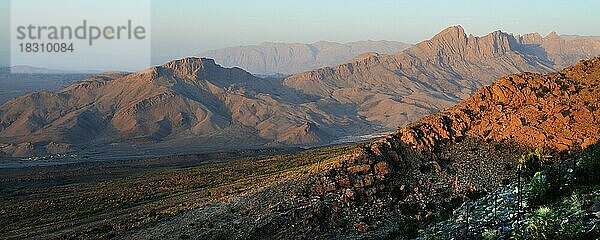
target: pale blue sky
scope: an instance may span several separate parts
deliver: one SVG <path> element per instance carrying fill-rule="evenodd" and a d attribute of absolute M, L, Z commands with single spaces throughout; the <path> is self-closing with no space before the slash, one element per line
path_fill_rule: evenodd
<path fill-rule="evenodd" d="M 498 29 L 519 34 L 531 32 L 538 32 L 544 35 L 554 30 L 561 34 L 600 35 L 600 1 L 586 0 L 563 1 L 553 0 L 531 0 L 475 1 L 465 0 L 455 1 L 427 0 L 411 1 L 389 0 L 303 0 L 299 1 L 285 0 L 210 0 L 152 0 L 152 50 L 154 64 L 216 48 L 259 43 L 266 41 L 287 42 L 313 42 L 321 40 L 344 42 L 363 40 L 393 40 L 415 43 L 429 38 L 447 26 L 461 24 L 467 32 L 476 35 L 483 35 Z M 0 46 L 6 46 L 8 35 L 7 0 L 0 0 L 0 37 Z"/>

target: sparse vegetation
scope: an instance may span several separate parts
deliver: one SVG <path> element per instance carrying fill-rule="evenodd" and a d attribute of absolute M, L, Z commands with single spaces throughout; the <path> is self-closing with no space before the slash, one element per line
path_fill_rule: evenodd
<path fill-rule="evenodd" d="M 487 229 L 489 230 L 485 230 L 482 234 L 482 239 L 487 240 L 494 240 L 499 239 L 499 236 L 496 230 L 495 230 Z"/>
<path fill-rule="evenodd" d="M 587 148 L 582 154 L 577 169 L 577 176 L 580 184 L 589 185 L 595 185 L 600 184 L 600 144 L 594 144 Z"/>
<path fill-rule="evenodd" d="M 527 237 L 529 239 L 555 239 L 554 223 L 556 219 L 555 218 L 555 214 L 553 210 L 547 207 L 540 207 L 539 209 L 531 214 L 527 218 L 527 227 L 526 225 Z"/>
<path fill-rule="evenodd" d="M 519 158 L 519 163 L 523 165 L 524 172 L 529 172 L 537 170 L 522 187 L 525 194 L 524 199 L 520 200 L 518 196 L 519 192 L 514 189 L 519 187 L 515 182 L 509 183 L 507 188 L 502 188 L 479 199 L 466 203 L 458 209 L 453 210 L 455 214 L 437 225 L 437 229 L 465 229 L 460 220 L 464 215 L 464 207 L 471 207 L 470 222 L 474 223 L 470 229 L 470 233 L 482 239 L 596 239 L 600 234 L 598 227 L 600 220 L 595 211 L 600 207 L 600 186 L 594 176 L 598 173 L 598 144 L 594 144 L 583 151 L 559 163 L 544 161 L 545 157 L 540 150 L 533 151 Z M 519 201 L 526 207 L 522 208 L 522 217 L 518 217 L 517 206 Z M 437 236 L 431 233 L 432 225 L 427 228 L 427 236 Z M 493 216 L 495 224 L 485 224 L 491 222 L 490 216 Z M 492 204 L 501 199 L 499 206 Z M 577 169 L 574 173 L 573 167 Z"/>
<path fill-rule="evenodd" d="M 72 169 L 66 168 L 58 172 L 50 171 L 49 175 L 22 177 L 15 179 L 0 178 L 0 236 L 7 236 L 23 232 L 16 229 L 32 229 L 43 228 L 53 224 L 93 220 L 98 226 L 90 226 L 89 233 L 104 235 L 114 231 L 122 231 L 134 223 L 147 223 L 216 201 L 228 198 L 286 180 L 295 179 L 327 168 L 340 156 L 353 149 L 353 145 L 327 147 L 291 154 L 228 160 L 213 159 L 209 162 L 203 161 L 179 167 L 175 166 L 145 167 L 142 163 L 133 167 L 143 169 L 134 173 L 127 173 L 131 166 L 101 168 L 77 174 L 77 165 Z M 198 199 L 195 201 L 185 201 L 190 198 Z M 121 165 L 115 161 L 114 165 Z M 104 219 L 111 220 L 105 223 Z"/>

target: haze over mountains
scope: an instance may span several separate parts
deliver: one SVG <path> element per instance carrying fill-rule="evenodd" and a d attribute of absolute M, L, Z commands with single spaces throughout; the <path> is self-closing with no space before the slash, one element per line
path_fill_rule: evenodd
<path fill-rule="evenodd" d="M 259 45 L 239 46 L 207 51 L 198 55 L 200 56 L 214 59 L 219 64 L 226 67 L 238 67 L 255 74 L 272 74 L 276 73 L 285 74 L 291 74 L 311 70 L 316 68 L 340 64 L 348 61 L 360 54 L 370 52 L 375 52 L 385 54 L 391 54 L 408 48 L 411 44 L 393 41 L 360 41 L 347 43 L 343 44 L 334 42 L 321 41 L 310 44 L 294 43 L 281 43 L 265 42 Z"/>
<path fill-rule="evenodd" d="M 291 145 L 309 146 L 328 143 L 341 137 L 394 130 L 398 127 L 427 115 L 449 107 L 473 95 L 476 90 L 502 76 L 516 72 L 550 72 L 579 60 L 600 54 L 599 41 L 587 38 L 564 39 L 553 33 L 543 38 L 538 34 L 516 36 L 498 31 L 479 37 L 466 35 L 461 26 L 453 26 L 442 31 L 431 39 L 394 54 L 363 54 L 348 63 L 314 70 L 293 75 L 283 80 L 256 77 L 242 69 L 221 67 L 213 60 L 202 58 L 186 58 L 131 74 L 118 73 L 99 75 L 74 84 L 56 93 L 43 92 L 26 95 L 0 105 L 0 151 L 9 156 L 22 156 L 63 152 L 89 147 L 123 149 L 128 152 L 148 150 L 155 154 L 192 151 Z"/>
<path fill-rule="evenodd" d="M 79 74 L 49 69 L 36 68 L 28 66 L 15 66 L 11 67 L 0 67 L 0 104 L 1 104 L 11 99 L 28 93 L 45 90 L 48 91 L 56 91 L 68 86 L 90 75 L 91 74 Z M 18 72 L 18 74 L 14 74 L 10 72 Z"/>

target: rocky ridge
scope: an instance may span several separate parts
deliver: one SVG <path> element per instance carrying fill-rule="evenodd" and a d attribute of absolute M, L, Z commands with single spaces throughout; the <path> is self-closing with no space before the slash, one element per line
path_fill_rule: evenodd
<path fill-rule="evenodd" d="M 496 187 L 506 179 L 511 179 L 516 165 L 516 156 L 533 148 L 545 148 L 556 159 L 560 159 L 560 152 L 576 151 L 598 141 L 600 134 L 598 114 L 600 69 L 600 58 L 595 58 L 557 72 L 545 75 L 528 73 L 514 74 L 502 78 L 490 86 L 482 88 L 472 97 L 452 108 L 430 116 L 400 129 L 395 133 L 357 150 L 338 165 L 315 178 L 311 194 L 319 205 L 316 216 L 322 216 L 312 220 L 326 225 L 310 225 L 311 229 L 318 232 L 325 231 L 338 232 L 333 234 L 354 234 L 350 232 L 343 233 L 336 229 L 352 229 L 361 234 L 380 234 L 389 216 L 401 213 L 414 216 L 413 222 L 430 217 L 441 210 L 440 206 L 451 207 L 454 200 Z"/>

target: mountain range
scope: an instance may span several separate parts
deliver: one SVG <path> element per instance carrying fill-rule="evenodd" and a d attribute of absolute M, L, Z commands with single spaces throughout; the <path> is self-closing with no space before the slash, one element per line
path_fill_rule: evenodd
<path fill-rule="evenodd" d="M 159 154 L 272 146 L 311 146 L 328 143 L 342 137 L 394 130 L 398 127 L 451 106 L 476 94 L 476 90 L 502 76 L 516 72 L 551 72 L 579 59 L 600 54 L 600 41 L 588 38 L 562 38 L 553 32 L 544 38 L 535 33 L 518 36 L 498 31 L 479 37 L 466 35 L 462 27 L 453 25 L 431 38 L 402 51 L 391 54 L 368 53 L 360 55 L 347 63 L 296 74 L 282 80 L 275 78 L 259 78 L 239 68 L 225 68 L 206 58 L 188 58 L 174 61 L 134 73 L 114 73 L 98 75 L 76 83 L 56 93 L 40 92 L 19 97 L 0 106 L 0 152 L 8 156 L 20 156 L 59 153 L 90 148 L 106 156 L 121 151 L 125 153 L 139 152 Z"/>
<path fill-rule="evenodd" d="M 0 106 L 0 136 L 5 143 L 0 148 L 11 155 L 51 154 L 69 151 L 72 145 L 109 145 L 119 148 L 115 143 L 122 143 L 128 147 L 138 144 L 150 144 L 154 153 L 174 152 L 171 146 L 178 146 L 177 151 L 185 152 L 191 149 L 235 149 L 242 146 L 301 145 L 332 141 L 334 136 L 354 134 L 361 128 L 371 129 L 370 124 L 350 114 L 351 110 L 334 102 L 322 101 L 287 88 L 277 79 L 266 79 L 258 78 L 238 68 L 223 68 L 210 59 L 186 58 L 134 73 L 113 73 L 97 75 L 76 83 L 58 92 L 41 92 L 30 94 L 12 100 Z"/>
<path fill-rule="evenodd" d="M 481 37 L 466 35 L 462 27 L 454 26 L 444 30 L 429 40 L 416 44 L 410 48 L 392 55 L 376 54 L 363 55 L 348 63 L 332 67 L 327 67 L 290 76 L 283 81 L 285 85 L 303 92 L 326 98 L 332 98 L 340 102 L 357 105 L 358 114 L 370 121 L 378 122 L 391 129 L 418 119 L 423 116 L 449 107 L 473 94 L 475 90 L 502 76 L 512 73 L 528 71 L 544 73 L 562 68 L 565 63 L 573 63 L 580 59 L 600 54 L 599 41 L 590 39 L 578 40 L 566 40 L 551 34 L 543 38 L 538 34 L 529 34 L 522 36 L 515 36 L 500 31 L 496 31 Z"/>
<path fill-rule="evenodd" d="M 321 41 L 310 44 L 296 43 L 283 43 L 265 42 L 258 45 L 252 45 L 226 48 L 207 51 L 198 55 L 201 57 L 212 58 L 219 64 L 226 67 L 239 67 L 254 74 L 291 74 L 311 70 L 316 68 L 340 64 L 350 60 L 357 55 L 369 52 L 375 52 L 385 54 L 391 54 L 408 48 L 411 44 L 393 41 L 361 41 L 345 43 L 345 44 L 333 42 Z"/>
<path fill-rule="evenodd" d="M 600 138 L 600 58 L 592 58 L 559 71 L 545 74 L 523 72 L 503 76 L 492 83 L 475 91 L 474 95 L 450 108 L 415 121 L 382 138 L 352 146 L 346 151 L 322 148 L 326 153 L 314 153 L 311 157 L 320 158 L 332 151 L 334 155 L 320 161 L 318 167 L 304 169 L 311 174 L 273 183 L 243 196 L 196 208 L 153 224 L 137 227 L 127 233 L 136 238 L 180 236 L 192 236 L 204 239 L 235 238 L 256 239 L 270 238 L 283 239 L 293 238 L 310 239 L 375 239 L 416 238 L 424 235 L 422 225 L 430 225 L 428 231 L 445 239 L 462 239 L 473 231 L 472 238 L 479 239 L 482 235 L 474 226 L 485 225 L 484 229 L 511 228 L 502 230 L 511 234 L 522 222 L 531 227 L 531 218 L 520 219 L 518 211 L 538 211 L 529 189 L 517 201 L 517 194 L 529 181 L 524 172 L 535 169 L 534 161 L 543 161 L 543 165 L 560 167 L 553 171 L 543 171 L 549 182 L 556 181 L 556 194 L 572 199 L 571 191 L 581 191 L 581 188 L 570 186 L 578 181 L 579 172 L 594 171 L 578 165 L 584 161 L 598 161 L 597 142 Z M 449 220 L 458 227 L 439 229 L 438 222 L 453 214 L 461 217 Z M 596 153 L 576 162 L 575 155 L 595 144 Z M 597 236 L 592 223 L 577 225 L 578 232 L 590 232 L 589 236 Z M 591 201 L 588 207 L 568 203 L 567 208 L 576 208 L 591 214 L 597 210 Z M 519 156 L 530 156 L 533 161 L 519 168 Z M 482 204 L 476 200 L 486 196 L 496 203 Z M 460 212 L 461 208 L 470 202 L 472 209 Z M 561 181 L 554 172 L 565 174 Z M 578 216 L 572 219 L 559 221 L 578 221 Z M 556 198 L 556 202 L 563 202 L 565 198 Z M 494 223 L 489 219 L 497 219 L 498 223 Z M 302 161 L 302 156 L 293 160 Z M 465 226 L 468 221 L 472 227 Z"/>

